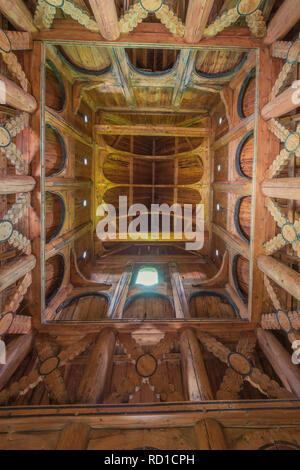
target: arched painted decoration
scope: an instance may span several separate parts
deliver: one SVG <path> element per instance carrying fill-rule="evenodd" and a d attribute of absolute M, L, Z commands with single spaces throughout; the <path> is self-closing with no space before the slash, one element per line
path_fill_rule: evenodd
<path fill-rule="evenodd" d="M 252 68 L 252 69 L 247 76 L 242 84 L 238 98 L 237 108 L 238 114 L 241 119 L 245 119 L 253 114 L 255 110 L 255 87 L 256 79 L 255 81 L 256 68 Z"/>
<path fill-rule="evenodd" d="M 263 0 L 252 0 L 250 3 L 249 0 L 239 0 L 236 7 L 237 11 L 240 16 L 247 16 L 251 15 L 257 11 L 260 7 L 263 2 Z"/>
<path fill-rule="evenodd" d="M 56 310 L 56 321 L 98 321 L 107 318 L 108 307 L 110 298 L 106 293 L 94 292 L 88 292 L 71 297 L 61 304 Z"/>
<path fill-rule="evenodd" d="M 235 227 L 237 231 L 240 236 L 245 242 L 250 243 L 251 218 L 251 196 L 241 196 L 237 201 L 235 206 L 234 215 L 234 221 Z"/>
<path fill-rule="evenodd" d="M 67 55 L 65 50 L 61 47 L 57 47 L 57 54 L 62 61 L 64 62 L 76 72 L 79 74 L 82 74 L 90 76 L 101 76 L 112 72 L 112 68 L 111 64 L 108 66 L 102 69 L 88 69 L 81 67 L 77 65 L 73 62 L 71 60 Z"/>
<path fill-rule="evenodd" d="M 45 286 L 46 290 L 45 294 L 46 300 L 46 307 L 51 302 L 58 292 L 62 284 L 64 278 L 65 270 L 65 259 L 62 254 L 58 254 L 48 259 L 46 262 L 45 272 L 46 272 Z"/>
<path fill-rule="evenodd" d="M 175 69 L 178 63 L 178 59 L 179 51 L 160 49 L 153 50 L 153 49 L 135 49 L 127 48 L 126 53 L 127 61 L 130 68 L 135 74 L 150 77 L 158 77 L 167 75 L 172 73 Z M 174 52 L 176 54 L 176 58 L 174 61 Z M 134 65 L 133 60 L 136 61 L 137 65 Z M 155 62 L 155 71 L 154 68 L 154 60 Z M 151 66 L 152 70 L 148 70 Z M 166 60 L 166 65 L 163 64 Z M 133 54 L 135 54 L 135 59 L 134 58 Z"/>
<path fill-rule="evenodd" d="M 249 277 L 249 261 L 245 258 L 238 254 L 234 256 L 232 266 L 232 274 L 235 287 L 242 301 L 247 305 L 248 299 Z"/>
<path fill-rule="evenodd" d="M 231 70 L 227 70 L 222 72 L 215 73 L 211 73 L 200 70 L 196 68 L 195 71 L 196 75 L 197 75 L 201 78 L 215 80 L 215 79 L 228 78 L 232 76 L 239 71 L 247 59 L 247 54 L 241 56 L 243 57 L 235 64 Z M 212 61 L 211 55 L 214 54 L 224 54 L 224 51 L 210 51 L 209 58 L 210 56 L 210 61 Z M 214 65 L 219 62 L 216 60 L 212 62 Z M 233 53 L 239 57 L 240 57 L 240 54 Z M 228 53 L 226 50 L 226 54 L 228 55 Z"/>
<path fill-rule="evenodd" d="M 57 175 L 61 173 L 64 169 L 66 164 L 66 148 L 63 136 L 61 134 L 55 127 L 47 123 L 46 125 L 45 162 L 45 167 L 46 177 Z"/>
<path fill-rule="evenodd" d="M 139 2 L 142 8 L 150 13 L 154 13 L 160 9 L 164 3 L 164 0 L 139 0 Z"/>
<path fill-rule="evenodd" d="M 163 294 L 155 292 L 144 292 L 131 296 L 133 297 L 128 298 L 125 304 L 123 312 L 123 318 L 148 319 L 170 319 L 175 318 L 174 308 L 171 299 L 167 296 Z"/>
<path fill-rule="evenodd" d="M 65 104 L 66 98 L 65 85 L 60 73 L 54 64 L 51 60 L 47 59 L 46 62 L 46 86 L 45 99 L 46 105 L 57 112 L 63 111 Z"/>
<path fill-rule="evenodd" d="M 239 317 L 239 310 L 236 304 L 226 295 L 221 293 L 205 290 L 192 293 L 189 298 L 190 313 L 193 318 L 234 318 Z M 200 301 L 196 302 L 198 298 Z"/>
<path fill-rule="evenodd" d="M 250 131 L 242 138 L 237 148 L 235 160 L 235 164 L 236 170 L 240 177 L 244 177 L 250 180 L 252 179 L 253 163 L 253 142 L 254 132 Z"/>
<path fill-rule="evenodd" d="M 64 224 L 66 211 L 65 204 L 63 197 L 59 193 L 47 191 L 46 194 L 45 220 L 46 239 L 46 243 L 48 243 L 52 240 L 58 236 Z"/>

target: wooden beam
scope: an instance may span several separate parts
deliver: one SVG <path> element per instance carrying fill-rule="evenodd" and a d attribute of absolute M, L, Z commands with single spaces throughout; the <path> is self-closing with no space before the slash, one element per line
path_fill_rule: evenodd
<path fill-rule="evenodd" d="M 272 333 L 261 328 L 257 328 L 257 336 L 260 347 L 267 358 L 286 389 L 293 392 L 300 399 L 300 371 L 296 364 L 292 364 L 291 356 Z"/>
<path fill-rule="evenodd" d="M 122 34 L 116 42 L 124 45 L 137 44 L 141 47 L 146 46 L 155 45 L 161 48 L 167 47 L 171 45 L 180 49 L 189 48 L 187 49 L 201 47 L 206 48 L 209 46 L 237 48 L 239 50 L 246 48 L 250 48 L 263 47 L 263 42 L 259 39 L 254 39 L 251 35 L 247 27 L 229 27 L 214 37 L 202 39 L 197 43 L 192 45 L 185 42 L 184 38 L 178 36 L 174 36 L 163 24 L 157 23 L 143 22 L 136 27 L 131 33 L 126 34 Z M 63 40 L 72 41 L 81 41 L 92 42 L 99 45 L 108 42 L 97 33 L 89 31 L 74 20 L 54 19 L 52 30 L 42 30 L 34 35 L 34 39 L 41 40 L 51 40 L 58 41 Z"/>
<path fill-rule="evenodd" d="M 89 224 L 82 225 L 70 231 L 48 243 L 46 246 L 45 255 L 47 260 L 56 254 L 56 252 L 61 251 L 65 247 L 76 240 L 80 238 L 85 234 L 89 232 L 92 228 L 92 223 L 87 223 Z"/>
<path fill-rule="evenodd" d="M 75 423 L 75 422 L 66 425 L 60 433 L 59 436 L 58 441 L 56 445 L 56 450 L 86 450 L 88 443 L 91 429 L 89 425 L 85 423 Z"/>
<path fill-rule="evenodd" d="M 219 226 L 214 223 L 212 223 L 212 229 L 214 233 L 218 236 L 225 242 L 227 247 L 229 251 L 232 251 L 236 253 L 239 253 L 247 259 L 249 260 L 250 258 L 250 248 L 248 244 L 240 239 L 239 239 L 235 237 L 230 233 L 226 230 Z"/>
<path fill-rule="evenodd" d="M 130 282 L 132 277 L 132 265 L 127 265 L 124 269 L 118 283 L 116 287 L 107 313 L 107 317 L 117 319 L 122 318 L 123 311 L 124 305 L 126 300 Z"/>
<path fill-rule="evenodd" d="M 35 257 L 32 255 L 26 255 L 28 256 L 23 256 L 14 260 L 9 262 L 3 266 L 0 267 L 0 293 L 8 287 L 16 282 L 35 267 L 36 261 Z"/>
<path fill-rule="evenodd" d="M 295 177 L 293 178 L 287 178 L 267 179 L 263 182 L 262 187 L 262 191 L 265 196 L 273 198 L 278 198 L 294 200 L 300 200 L 300 177 Z"/>
<path fill-rule="evenodd" d="M 100 32 L 103 37 L 108 40 L 114 40 L 118 39 L 120 35 L 120 31 L 118 22 L 118 18 L 115 4 L 115 0 L 89 0 L 89 2 L 95 18 L 99 27 Z"/>
<path fill-rule="evenodd" d="M 136 101 L 131 87 L 129 67 L 127 57 L 124 49 L 120 48 L 112 48 L 108 50 L 114 71 L 117 77 L 121 87 L 127 104 L 131 107 L 136 107 Z"/>
<path fill-rule="evenodd" d="M 32 37 L 31 33 L 27 32 L 14 31 L 4 30 L 5 34 L 6 34 L 10 41 L 12 50 L 23 50 L 23 51 L 32 49 Z"/>
<path fill-rule="evenodd" d="M 1 89 L 0 92 L 0 100 L 1 104 L 7 105 L 17 109 L 31 113 L 35 111 L 37 107 L 37 103 L 34 97 L 25 91 L 15 83 L 11 80 L 4 76 L 5 75 L 0 74 Z"/>
<path fill-rule="evenodd" d="M 227 192 L 235 194 L 240 196 L 245 195 L 251 195 L 252 191 L 252 184 L 251 182 L 247 182 L 241 181 L 243 182 L 231 182 L 233 183 L 227 182 L 217 182 L 213 183 L 213 189 L 216 191 Z"/>
<path fill-rule="evenodd" d="M 29 192 L 33 190 L 35 186 L 36 182 L 31 176 L 12 176 L 6 175 L 8 176 L 0 176 L 0 194 L 7 194 L 20 193 Z"/>
<path fill-rule="evenodd" d="M 207 418 L 195 424 L 194 430 L 197 440 L 197 450 L 227 450 L 227 446 L 224 435 L 222 427 L 220 423 L 213 419 Z"/>
<path fill-rule="evenodd" d="M 176 318 L 190 318 L 189 307 L 186 298 L 184 289 L 180 275 L 178 271 L 178 267 L 176 263 L 169 263 L 168 268 L 169 266 L 169 273 L 171 282 L 175 311 Z"/>
<path fill-rule="evenodd" d="M 180 335 L 180 339 L 181 361 L 183 373 L 183 380 L 186 398 L 190 401 L 200 401 L 213 400 L 213 396 L 206 369 L 199 343 L 193 329 L 189 328 L 183 330 Z"/>
<path fill-rule="evenodd" d="M 230 142 L 237 139 L 242 137 L 248 132 L 254 129 L 254 117 L 253 115 L 241 121 L 238 125 L 233 128 L 227 133 L 222 137 L 215 142 L 214 142 L 212 146 L 213 150 L 216 150 L 226 145 Z"/>
<path fill-rule="evenodd" d="M 269 48 L 263 48 L 258 53 L 258 57 L 257 70 L 259 70 L 258 79 L 258 106 L 259 112 L 257 118 L 257 131 L 256 156 L 255 163 L 256 169 L 253 181 L 253 194 L 256 196 L 252 198 L 251 254 L 250 265 L 249 291 L 248 300 L 249 310 L 252 322 L 259 322 L 262 311 L 262 307 L 264 292 L 263 276 L 257 265 L 256 259 L 265 252 L 263 246 L 265 241 L 273 237 L 274 224 L 271 217 L 266 211 L 264 199 L 261 192 L 261 186 L 265 178 L 266 171 L 280 150 L 280 141 L 269 129 L 268 123 L 261 117 L 261 111 L 265 104 L 268 102 L 272 87 L 280 70 L 281 65 L 279 61 L 272 59 Z"/>
<path fill-rule="evenodd" d="M 225 287 L 227 292 L 229 296 L 236 305 L 238 307 L 239 311 L 240 317 L 245 320 L 249 320 L 248 308 L 246 304 L 242 301 L 240 297 L 236 292 L 236 291 L 232 286 L 231 284 L 227 283 Z"/>
<path fill-rule="evenodd" d="M 47 177 L 45 183 L 46 191 L 49 190 L 54 190 L 65 191 L 77 189 L 91 189 L 92 185 L 92 181 L 90 180 L 80 180 L 72 178 L 67 178 L 56 176 L 52 176 L 54 177 Z"/>
<path fill-rule="evenodd" d="M 94 125 L 94 131 L 100 135 L 115 135 L 138 136 L 146 136 L 189 137 L 205 137 L 211 134 L 211 129 L 207 128 L 185 128 L 173 126 L 166 126 L 144 125 L 123 126 L 113 125 Z"/>
<path fill-rule="evenodd" d="M 29 334 L 19 336 L 18 338 L 12 340 L 8 345 L 6 351 L 6 364 L 0 366 L 0 390 L 5 387 L 9 380 L 23 361 L 32 348 L 33 332 L 27 333 Z"/>
<path fill-rule="evenodd" d="M 184 94 L 189 82 L 191 78 L 192 72 L 194 71 L 194 67 L 197 54 L 197 51 L 193 50 L 182 50 L 179 55 L 177 64 L 176 73 L 176 79 L 172 99 L 172 106 L 176 108 L 180 106 L 183 100 Z"/>
<path fill-rule="evenodd" d="M 16 27 L 16 29 L 31 32 L 33 33 L 39 31 L 34 24 L 32 15 L 27 7 L 23 1 L 24 0 L 0 0 L 0 11 L 9 21 L 12 25 Z"/>
<path fill-rule="evenodd" d="M 214 0 L 189 0 L 188 9 L 186 17 L 185 28 L 185 32 L 184 39 L 189 43 L 194 43 L 199 42 L 202 38 L 203 33 L 208 21 L 208 19 L 214 3 Z"/>
<path fill-rule="evenodd" d="M 300 178 L 275 178 L 273 179 L 267 179 L 263 182 L 262 187 L 262 191 L 265 196 L 283 199 L 289 199 L 297 201 L 300 197 Z"/>
<path fill-rule="evenodd" d="M 274 15 L 269 24 L 267 31 L 267 35 L 264 39 L 264 43 L 269 46 L 273 43 L 278 39 L 283 38 L 293 27 L 297 23 L 300 18 L 300 4 L 299 0 L 284 0 L 284 1 Z"/>
<path fill-rule="evenodd" d="M 272 118 L 276 118 L 286 114 L 290 112 L 299 107 L 298 97 L 299 93 L 292 85 L 286 90 L 277 96 L 262 108 L 261 115 L 264 120 L 268 120 Z M 297 94 L 297 99 L 294 98 L 295 94 Z"/>
<path fill-rule="evenodd" d="M 192 108 L 182 107 L 178 108 L 166 107 L 155 107 L 151 106 L 147 107 L 140 107 L 133 109 L 123 106 L 116 106 L 106 107 L 100 104 L 97 106 L 97 110 L 107 114 L 112 113 L 125 114 L 129 114 L 163 115 L 165 114 L 175 116 L 185 114 L 183 115 L 199 116 L 203 115 L 202 117 L 208 116 L 209 108 Z"/>
<path fill-rule="evenodd" d="M 282 288 L 295 298 L 300 301 L 300 273 L 290 268 L 274 258 L 270 256 L 260 255 L 257 261 L 258 266 L 263 273 L 264 273 Z"/>
<path fill-rule="evenodd" d="M 116 337 L 116 331 L 112 328 L 108 328 L 101 331 L 96 341 L 91 354 L 82 379 L 79 386 L 78 398 L 80 403 L 93 404 L 98 403 L 102 399 L 104 390 L 108 380 L 112 365 L 112 359 L 115 347 Z"/>

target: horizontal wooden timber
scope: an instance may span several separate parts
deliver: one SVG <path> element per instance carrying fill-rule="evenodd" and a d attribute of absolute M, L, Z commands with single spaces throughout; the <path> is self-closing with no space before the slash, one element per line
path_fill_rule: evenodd
<path fill-rule="evenodd" d="M 101 104 L 97 105 L 97 111 L 100 111 L 104 113 L 130 114 L 145 114 L 150 115 L 171 114 L 175 116 L 184 114 L 194 116 L 208 116 L 209 109 L 201 108 L 171 107 L 141 107 L 131 108 L 124 106 L 116 106 L 106 107 Z"/>
<path fill-rule="evenodd" d="M 156 23 L 144 22 L 138 25 L 131 33 L 123 34 L 115 41 L 107 41 L 98 33 L 91 32 L 74 20 L 59 19 L 55 19 L 51 30 L 43 30 L 33 34 L 34 40 L 49 41 L 56 43 L 66 42 L 79 41 L 83 43 L 93 43 L 96 45 L 110 45 L 116 47 L 121 44 L 125 46 L 136 45 L 142 47 L 143 45 L 154 46 L 158 48 L 164 48 L 171 45 L 180 47 L 180 49 L 190 49 L 202 47 L 222 48 L 223 47 L 236 48 L 241 50 L 246 49 L 263 47 L 262 40 L 253 38 L 248 28 L 244 27 L 229 27 L 222 31 L 217 36 L 203 39 L 193 44 L 187 44 L 183 37 L 175 36 L 161 23 Z"/>
<path fill-rule="evenodd" d="M 46 191 L 52 189 L 66 190 L 83 189 L 87 189 L 91 188 L 92 184 L 92 180 L 75 180 L 71 178 L 55 177 L 47 177 L 45 181 L 45 185 Z"/>
<path fill-rule="evenodd" d="M 295 200 L 300 200 L 300 180 L 299 176 L 294 178 L 287 178 L 267 179 L 263 182 L 262 186 L 262 190 L 264 195 L 270 197 Z"/>
<path fill-rule="evenodd" d="M 63 133 L 64 133 L 85 144 L 86 145 L 92 145 L 92 141 L 91 137 L 84 133 L 80 131 L 68 123 L 58 115 L 51 111 L 46 107 L 45 116 L 46 123 L 48 123 L 52 125 Z"/>
<path fill-rule="evenodd" d="M 212 131 L 210 128 L 190 128 L 192 127 L 185 128 L 173 126 L 149 125 L 136 125 L 132 126 L 118 125 L 94 125 L 94 131 L 99 134 L 104 135 L 118 135 L 141 136 L 163 136 L 170 137 L 168 136 L 181 137 L 205 137 L 211 135 Z"/>
<path fill-rule="evenodd" d="M 14 432 L 61 430 L 66 423 L 85 423 L 94 428 L 117 429 L 129 429 L 160 428 L 185 427 L 192 426 L 201 419 L 209 417 L 218 420 L 222 425 L 231 426 L 239 425 L 246 429 L 254 426 L 258 427 L 270 425 L 280 425 L 295 426 L 300 424 L 300 400 L 269 400 L 212 401 L 202 401 L 197 403 L 179 402 L 168 404 L 163 403 L 143 404 L 126 404 L 108 405 L 104 404 L 96 405 L 68 405 L 0 407 L 0 433 L 7 433 L 8 429 L 13 429 Z"/>
<path fill-rule="evenodd" d="M 245 258 L 249 260 L 250 258 L 250 247 L 247 243 L 231 234 L 226 230 L 214 223 L 212 223 L 212 228 L 213 232 L 223 240 L 226 244 L 228 249 L 236 253 L 238 253 L 245 257 Z"/>
<path fill-rule="evenodd" d="M 227 133 L 222 137 L 215 142 L 212 147 L 214 151 L 215 150 L 216 150 L 223 146 L 227 145 L 230 142 L 245 135 L 248 132 L 252 131 L 254 128 L 254 115 L 252 115 L 247 118 L 243 120 L 236 126 Z"/>
<path fill-rule="evenodd" d="M 228 192 L 239 195 L 251 195 L 252 191 L 252 182 L 240 182 L 236 181 L 238 182 L 217 182 L 213 183 L 213 188 L 215 191 Z"/>
<path fill-rule="evenodd" d="M 221 340 L 231 342 L 238 341 L 242 332 L 253 332 L 254 324 L 241 319 L 230 320 L 212 319 L 203 319 L 195 318 L 185 319 L 147 320 L 146 324 L 141 320 L 123 318 L 122 320 L 102 319 L 98 321 L 47 321 L 37 327 L 40 332 L 55 336 L 68 335 L 74 336 L 100 332 L 103 328 L 115 328 L 120 331 L 129 333 L 136 332 L 147 338 L 147 335 L 152 335 L 158 331 L 172 333 L 187 327 L 192 328 L 197 332 L 199 330 L 209 332 Z"/>
<path fill-rule="evenodd" d="M 31 176 L 16 175 L 18 176 L 0 176 L 0 194 L 11 194 L 15 193 L 28 192 L 32 191 L 35 186 L 36 182 Z"/>

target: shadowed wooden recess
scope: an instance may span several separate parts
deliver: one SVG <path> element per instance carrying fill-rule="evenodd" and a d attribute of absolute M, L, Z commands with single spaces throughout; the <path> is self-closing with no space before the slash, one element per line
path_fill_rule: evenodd
<path fill-rule="evenodd" d="M 107 458 L 118 457 L 118 450 L 180 451 L 215 450 L 300 450 L 300 92 L 300 0 L 0 0 L 0 302 L 0 450 L 111 450 Z"/>

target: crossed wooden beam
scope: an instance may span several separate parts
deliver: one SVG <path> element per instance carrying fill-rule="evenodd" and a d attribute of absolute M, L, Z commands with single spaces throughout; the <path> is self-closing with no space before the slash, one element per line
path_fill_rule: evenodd
<path fill-rule="evenodd" d="M 186 36 L 189 42 L 202 37 L 212 37 L 234 23 L 241 17 L 245 17 L 249 28 L 254 36 L 260 38 L 266 36 L 266 27 L 263 15 L 260 8 L 264 0 L 238 0 L 236 6 L 225 12 L 211 24 L 205 28 L 207 20 L 213 5 L 213 0 L 207 0 L 202 9 L 194 2 L 190 2 L 187 15 L 187 27 L 183 24 L 181 20 L 163 0 L 139 0 L 118 20 L 114 0 L 96 1 L 90 0 L 90 4 L 94 14 L 96 21 L 83 11 L 68 0 L 38 0 L 34 18 L 35 25 L 41 29 L 50 29 L 56 13 L 56 8 L 60 8 L 68 15 L 91 31 L 96 32 L 100 31 L 106 40 L 117 40 L 120 33 L 127 34 L 132 31 L 150 14 L 154 14 L 174 36 Z M 193 35 L 188 29 L 193 28 Z M 197 23 L 201 24 L 201 28 Z"/>
<path fill-rule="evenodd" d="M 130 402 L 139 391 L 145 386 L 151 389 L 152 393 L 156 393 L 162 401 L 179 401 L 183 398 L 179 392 L 175 391 L 174 385 L 169 383 L 166 379 L 160 372 L 158 366 L 165 354 L 169 353 L 172 348 L 175 338 L 175 334 L 166 334 L 158 344 L 154 346 L 151 353 L 146 353 L 143 349 L 130 334 L 122 333 L 119 336 L 119 342 L 131 360 L 134 365 L 134 370 L 126 377 L 122 381 L 117 392 L 112 393 L 104 402 L 111 403 Z"/>

